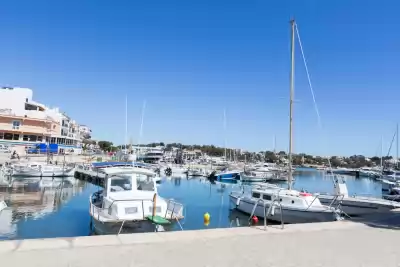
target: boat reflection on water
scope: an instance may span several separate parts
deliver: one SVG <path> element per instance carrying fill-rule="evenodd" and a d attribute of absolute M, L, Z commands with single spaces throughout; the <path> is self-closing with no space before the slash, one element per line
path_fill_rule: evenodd
<path fill-rule="evenodd" d="M 8 207 L 0 212 L 0 239 L 6 238 L 8 239 L 16 237 L 17 223 L 22 220 L 32 219 L 36 220 L 56 211 L 74 196 L 82 192 L 86 184 L 73 178 L 44 178 L 34 177 L 30 178 L 6 177 L 0 177 L 0 199 L 5 201 Z"/>

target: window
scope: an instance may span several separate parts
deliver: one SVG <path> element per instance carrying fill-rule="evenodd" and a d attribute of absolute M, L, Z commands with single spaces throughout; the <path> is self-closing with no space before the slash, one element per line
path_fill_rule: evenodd
<path fill-rule="evenodd" d="M 19 129 L 21 125 L 21 121 L 12 121 L 13 129 Z"/>
<path fill-rule="evenodd" d="M 52 136 L 51 141 L 50 143 L 55 144 L 56 144 L 56 139 L 57 138 L 53 137 Z"/>
<path fill-rule="evenodd" d="M 119 178 L 112 178 L 111 183 L 111 192 L 124 191 L 131 190 L 132 188 L 131 179 L 127 178 L 121 178 L 117 177 Z"/>
<path fill-rule="evenodd" d="M 23 135 L 23 141 L 29 141 L 29 136 L 27 135 Z"/>
<path fill-rule="evenodd" d="M 4 133 L 4 140 L 12 140 L 13 138 L 13 134 L 9 133 Z"/>
<path fill-rule="evenodd" d="M 13 140 L 19 140 L 19 136 L 21 135 L 17 134 L 13 134 Z"/>
<path fill-rule="evenodd" d="M 35 142 L 37 141 L 37 136 L 35 135 L 30 135 L 30 141 Z"/>
<path fill-rule="evenodd" d="M 253 192 L 252 197 L 255 198 L 260 198 L 260 193 Z"/>
<path fill-rule="evenodd" d="M 37 136 L 37 141 L 42 142 L 43 141 L 43 137 L 41 136 Z"/>
<path fill-rule="evenodd" d="M 2 132 L 0 132 L 0 139 L 4 139 L 4 133 Z"/>
<path fill-rule="evenodd" d="M 263 195 L 263 199 L 266 200 L 271 200 L 271 196 L 269 195 Z"/>

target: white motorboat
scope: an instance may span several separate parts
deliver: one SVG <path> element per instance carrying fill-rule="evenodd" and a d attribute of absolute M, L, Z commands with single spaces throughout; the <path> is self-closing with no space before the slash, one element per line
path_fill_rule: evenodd
<path fill-rule="evenodd" d="M 248 171 L 244 171 L 240 173 L 240 180 L 244 182 L 263 182 L 267 180 L 267 174 L 268 173 L 264 172 Z"/>
<path fill-rule="evenodd" d="M 379 213 L 388 212 L 393 209 L 400 208 L 400 203 L 378 198 L 361 196 L 349 196 L 347 186 L 345 182 L 341 177 L 335 176 L 334 179 L 335 195 L 321 194 L 319 198 L 322 204 L 334 206 L 339 206 L 342 211 L 346 214 L 350 216 L 361 216 L 370 214 L 375 213 Z"/>
<path fill-rule="evenodd" d="M 383 179 L 380 179 L 381 184 L 382 188 L 382 191 L 389 191 L 393 188 L 399 186 L 399 183 L 396 181 L 392 181 L 385 179 L 381 178 Z"/>
<path fill-rule="evenodd" d="M 154 179 L 155 173 L 149 170 L 141 168 L 137 168 L 134 172 L 129 173 L 117 174 L 105 177 L 105 189 L 94 193 L 90 198 L 90 212 L 95 232 L 103 234 L 115 233 L 119 233 L 124 229 L 129 228 L 130 231 L 137 232 L 145 232 L 158 230 L 162 230 L 162 224 L 168 225 L 173 221 L 177 221 L 183 217 L 183 205 L 171 200 L 166 200 L 158 195 L 156 184 Z"/>
<path fill-rule="evenodd" d="M 316 222 L 333 221 L 338 219 L 339 211 L 332 207 L 322 205 L 318 198 L 318 195 L 314 195 L 297 191 L 298 190 L 285 189 L 272 185 L 265 184 L 252 188 L 250 194 L 241 192 L 232 192 L 230 195 L 230 200 L 237 210 L 248 214 L 267 219 L 284 223 L 301 223 Z"/>
<path fill-rule="evenodd" d="M 225 171 L 218 172 L 214 172 L 210 174 L 210 178 L 214 180 L 223 182 L 228 181 L 226 182 L 232 181 L 236 181 L 240 180 L 240 175 L 241 171 L 237 170 L 223 170 Z"/>
<path fill-rule="evenodd" d="M 187 171 L 187 175 L 190 176 L 196 177 L 201 176 L 206 176 L 206 171 L 203 169 L 193 168 L 189 168 Z"/>
<path fill-rule="evenodd" d="M 74 176 L 74 167 L 58 165 L 46 164 L 48 163 L 27 162 L 29 163 L 22 164 L 12 165 L 9 173 L 13 176 L 26 177 L 59 177 Z"/>

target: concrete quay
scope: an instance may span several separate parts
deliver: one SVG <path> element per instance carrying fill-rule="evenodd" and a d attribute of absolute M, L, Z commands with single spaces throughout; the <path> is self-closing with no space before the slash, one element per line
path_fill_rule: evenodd
<path fill-rule="evenodd" d="M 34 240 L 6 241 L 0 242 L 0 256 L 1 266 L 47 266 L 51 267 L 76 266 L 116 266 L 120 267 L 129 266 L 141 267 L 168 266 L 178 267 L 185 266 L 207 266 L 230 267 L 259 266 L 268 267 L 272 266 L 287 267 L 292 266 L 303 267 L 329 266 L 351 267 L 362 266 L 384 267 L 399 266 L 400 262 L 400 253 L 398 246 L 400 235 L 398 230 L 381 228 L 369 226 L 363 223 L 342 221 L 337 222 L 291 225 L 287 225 L 283 230 L 277 227 L 268 227 L 266 231 L 262 228 L 251 228 L 247 227 L 190 231 L 137 234 L 127 234 L 116 236 L 99 236 Z"/>

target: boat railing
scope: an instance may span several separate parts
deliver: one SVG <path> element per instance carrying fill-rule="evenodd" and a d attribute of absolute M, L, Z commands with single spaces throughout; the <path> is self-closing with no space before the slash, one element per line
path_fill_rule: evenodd
<path fill-rule="evenodd" d="M 249 219 L 249 223 L 250 223 L 255 213 L 257 207 L 260 202 L 263 206 L 264 218 L 264 230 L 266 230 L 268 225 L 268 216 L 272 215 L 273 216 L 275 212 L 275 207 L 278 207 L 280 210 L 280 214 L 281 228 L 284 229 L 283 212 L 282 206 L 280 202 L 280 197 L 279 195 L 281 189 L 283 188 L 279 189 L 269 206 L 267 211 L 267 202 L 262 199 L 257 199 L 257 200 L 254 205 L 251 213 Z"/>
<path fill-rule="evenodd" d="M 305 210 L 305 211 L 309 211 L 308 210 L 312 205 L 315 201 L 317 198 L 318 200 L 319 194 L 314 194 L 314 197 L 312 201 Z"/>
<path fill-rule="evenodd" d="M 174 219 L 179 219 L 183 217 L 183 212 L 184 208 L 183 204 L 179 203 L 172 199 L 169 199 L 167 203 L 167 207 L 164 218 L 168 218 L 168 216 L 171 220 Z"/>
<path fill-rule="evenodd" d="M 254 189 L 269 189 L 273 188 L 274 189 L 278 188 L 282 189 L 278 186 L 273 184 L 269 184 L 267 183 L 265 184 L 259 184 L 255 186 L 254 185 Z"/>
<path fill-rule="evenodd" d="M 275 193 L 275 197 L 272 201 L 268 210 L 267 215 L 268 216 L 273 215 L 275 211 L 275 208 L 276 206 L 279 207 L 280 211 L 280 217 L 281 225 L 281 229 L 284 229 L 283 212 L 283 211 L 280 198 L 280 191 L 284 188 L 280 188 L 276 194 Z M 267 225 L 267 221 L 265 217 L 264 220 L 265 228 Z"/>
<path fill-rule="evenodd" d="M 344 215 L 349 218 L 351 218 L 351 216 L 344 212 L 342 208 L 341 207 L 343 200 L 345 196 L 346 195 L 340 194 L 342 195 L 335 195 L 330 204 L 328 207 L 330 209 L 332 209 L 333 208 L 335 213 L 338 217 L 340 217 L 339 213 Z M 333 205 L 333 204 L 337 202 L 337 203 L 336 207 L 333 207 Z"/>

